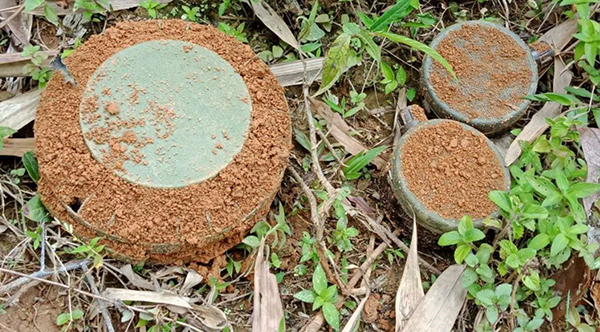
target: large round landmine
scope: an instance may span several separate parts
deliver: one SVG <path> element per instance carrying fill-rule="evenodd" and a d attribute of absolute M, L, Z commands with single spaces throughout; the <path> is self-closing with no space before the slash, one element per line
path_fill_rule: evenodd
<path fill-rule="evenodd" d="M 58 71 L 54 74 L 42 96 L 35 124 L 41 178 L 38 190 L 44 203 L 56 217 L 71 224 L 76 235 L 87 241 L 99 235 L 115 257 L 137 262 L 174 263 L 186 261 L 207 262 L 240 242 L 256 222 L 264 218 L 279 187 L 291 146 L 290 121 L 283 90 L 266 65 L 257 58 L 250 48 L 223 34 L 212 27 L 172 20 L 120 23 L 98 36 L 94 36 L 66 59 L 66 64 L 77 85 L 68 84 Z"/>
<path fill-rule="evenodd" d="M 457 228 L 460 219 L 466 214 L 472 218 L 476 227 L 480 227 L 484 218 L 498 216 L 498 209 L 488 198 L 488 192 L 495 190 L 508 190 L 510 179 L 507 169 L 502 166 L 502 158 L 492 142 L 481 133 L 471 127 L 456 121 L 440 119 L 426 120 L 422 111 L 416 106 L 411 106 L 401 113 L 408 130 L 394 145 L 394 152 L 392 160 L 392 169 L 393 189 L 401 205 L 408 215 L 416 217 L 419 224 L 436 233 L 446 232 Z"/>
<path fill-rule="evenodd" d="M 484 21 L 469 21 L 450 26 L 435 37 L 430 46 L 446 59 L 452 66 L 456 75 L 456 79 L 437 62 L 427 55 L 423 63 L 423 86 L 425 90 L 425 106 L 433 111 L 438 117 L 453 119 L 470 125 L 487 135 L 508 129 L 522 117 L 530 102 L 522 97 L 536 93 L 538 75 L 536 63 L 529 47 L 516 35 L 504 27 Z"/>

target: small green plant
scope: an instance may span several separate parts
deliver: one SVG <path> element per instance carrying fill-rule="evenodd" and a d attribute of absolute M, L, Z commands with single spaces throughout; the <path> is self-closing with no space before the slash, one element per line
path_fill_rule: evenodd
<path fill-rule="evenodd" d="M 85 22 L 100 22 L 101 20 L 96 16 L 101 15 L 105 15 L 111 7 L 110 3 L 106 0 L 76 0 L 73 8 L 75 12 L 81 10 L 83 11 L 84 19 Z"/>
<path fill-rule="evenodd" d="M 37 250 L 38 249 L 40 244 L 41 244 L 42 238 L 42 232 L 43 230 L 41 226 L 38 226 L 34 232 L 28 230 L 27 229 L 26 234 L 33 242 L 33 248 Z"/>
<path fill-rule="evenodd" d="M 352 250 L 353 246 L 351 242 L 351 238 L 355 237 L 360 233 L 357 229 L 353 227 L 348 227 L 345 219 L 339 219 L 336 225 L 336 228 L 333 233 L 333 241 L 341 252 L 347 252 Z"/>
<path fill-rule="evenodd" d="M 243 23 L 239 24 L 236 29 L 232 26 L 222 22 L 219 22 L 218 29 L 226 34 L 231 36 L 238 40 L 239 41 L 244 43 L 248 43 L 248 40 L 245 33 L 243 31 L 245 27 L 245 23 Z"/>
<path fill-rule="evenodd" d="M 19 184 L 21 182 L 21 178 L 25 175 L 26 169 L 24 168 L 19 168 L 15 169 L 12 169 L 9 174 L 13 176 L 13 179 L 12 179 L 15 184 Z"/>
<path fill-rule="evenodd" d="M 157 17 L 157 11 L 163 8 L 167 5 L 166 3 L 162 3 L 162 5 L 159 1 L 153 0 L 144 0 L 139 3 L 142 8 L 146 9 L 148 14 L 151 18 L 156 19 Z"/>
<path fill-rule="evenodd" d="M 227 275 L 228 277 L 232 277 L 234 273 L 239 273 L 241 269 L 242 263 L 242 261 L 236 261 L 232 258 L 228 256 L 227 257 L 227 262 L 226 269 Z"/>
<path fill-rule="evenodd" d="M 389 264 L 391 265 L 395 262 L 393 261 L 397 258 L 400 259 L 404 259 L 405 257 L 402 251 L 403 250 L 399 248 L 393 249 L 395 248 L 389 248 L 385 249 L 384 254 L 387 259 Z"/>
<path fill-rule="evenodd" d="M 13 129 L 8 127 L 0 126 L 0 149 L 4 148 L 3 147 L 3 139 L 8 137 L 15 133 L 17 131 Z"/>
<path fill-rule="evenodd" d="M 259 53 L 258 52 L 258 57 L 262 60 L 267 63 L 269 63 L 282 57 L 284 53 L 284 49 L 280 46 L 276 45 L 273 45 L 271 49 L 272 50 L 266 50 Z"/>
<path fill-rule="evenodd" d="M 596 331 L 596 326 L 597 322 L 596 322 L 586 314 L 584 316 L 585 322 L 582 321 L 581 316 L 577 308 L 572 306 L 568 309 L 567 316 L 567 320 L 570 325 L 578 332 L 592 332 Z"/>
<path fill-rule="evenodd" d="M 379 17 L 370 17 L 363 13 L 357 14 L 366 28 L 362 28 L 358 24 L 351 22 L 345 22 L 342 26 L 342 32 L 334 41 L 327 52 L 324 64 L 321 85 L 316 95 L 321 94 L 330 89 L 348 69 L 359 63 L 366 52 L 375 62 L 380 63 L 381 59 L 380 47 L 374 41 L 374 37 L 384 38 L 397 43 L 401 43 L 426 54 L 439 63 L 454 76 L 454 72 L 450 64 L 433 49 L 426 45 L 408 37 L 388 32 L 390 26 L 401 21 L 419 7 L 419 3 L 411 0 L 400 0 L 386 11 Z M 389 89 L 393 87 L 392 79 L 390 81 L 391 85 Z"/>
<path fill-rule="evenodd" d="M 62 326 L 61 331 L 67 331 L 73 322 L 82 318 L 83 318 L 84 313 L 83 311 L 79 309 L 75 309 L 68 313 L 62 313 L 58 315 L 56 319 L 56 323 L 58 326 Z M 65 324 L 69 324 L 65 326 L 64 327 Z"/>
<path fill-rule="evenodd" d="M 241 241 L 246 245 L 255 250 L 260 246 L 260 242 L 263 237 L 267 239 L 272 236 L 271 246 L 276 247 L 278 244 L 280 250 L 285 243 L 288 235 L 291 235 L 291 231 L 287 223 L 283 206 L 280 202 L 279 207 L 279 213 L 275 215 L 276 225 L 272 226 L 265 221 L 258 222 L 252 229 L 250 233 L 255 235 L 249 235 Z"/>
<path fill-rule="evenodd" d="M 182 9 L 184 13 L 181 17 L 182 20 L 192 21 L 193 22 L 197 22 L 197 21 L 200 16 L 200 12 L 199 14 L 200 8 L 198 7 L 193 7 L 191 8 L 183 4 Z"/>
<path fill-rule="evenodd" d="M 349 103 L 352 107 L 348 110 L 346 110 L 347 102 L 344 96 L 341 101 L 333 94 L 328 94 L 328 97 L 323 99 L 328 106 L 333 110 L 341 114 L 345 118 L 351 117 L 357 113 L 365 107 L 364 99 L 366 98 L 366 93 L 359 93 L 354 90 L 350 90 L 350 101 Z"/>
<path fill-rule="evenodd" d="M 38 82 L 40 88 L 44 88 L 49 80 L 52 74 L 52 70 L 45 66 L 44 63 L 48 58 L 48 54 L 41 51 L 39 46 L 29 45 L 25 46 L 21 55 L 23 57 L 31 57 L 31 63 L 26 64 L 23 68 L 23 74 L 30 74 L 34 80 Z"/>
<path fill-rule="evenodd" d="M 399 65 L 395 74 L 393 70 L 387 63 L 383 62 L 381 64 L 381 71 L 383 78 L 380 83 L 384 85 L 385 93 L 388 94 L 394 91 L 399 87 L 404 86 L 407 78 L 405 70 Z"/>
<path fill-rule="evenodd" d="M 105 246 L 103 245 L 98 245 L 98 241 L 102 238 L 97 237 L 92 239 L 89 244 L 83 243 L 74 249 L 69 251 L 70 254 L 81 254 L 85 255 L 89 259 L 93 259 L 93 268 L 100 268 L 103 263 L 104 253 L 103 253 Z"/>
<path fill-rule="evenodd" d="M 50 22 L 55 25 L 58 25 L 58 16 L 55 10 L 44 0 L 26 0 L 25 3 L 24 11 L 27 13 L 43 5 L 44 13 L 44 17 Z"/>
<path fill-rule="evenodd" d="M 320 309 L 328 324 L 335 330 L 339 330 L 340 315 L 335 305 L 338 298 L 338 293 L 337 286 L 333 285 L 328 286 L 328 283 L 322 265 L 318 264 L 314 271 L 312 279 L 313 289 L 303 290 L 295 294 L 294 293 L 294 298 L 306 303 L 313 303 L 312 310 L 316 310 Z"/>
<path fill-rule="evenodd" d="M 569 146 L 573 144 L 579 144 L 579 132 L 574 128 L 585 125 L 579 111 L 575 110 L 562 117 L 547 121 L 550 126 L 550 133 L 539 137 L 533 144 L 521 142 L 522 154 L 517 163 L 510 166 L 513 182 L 509 192 L 491 191 L 488 198 L 500 208 L 502 218 L 485 220 L 484 225 L 499 230 L 492 245 L 484 243 L 477 247 L 473 243 L 484 239 L 484 234 L 473 227 L 471 220 L 466 215 L 459 224 L 458 230 L 443 234 L 439 240 L 439 245 L 457 245 L 454 255 L 457 263 L 466 262 L 467 266 L 461 278 L 461 285 L 468 290 L 469 297 L 486 309 L 487 324 L 477 327 L 478 332 L 493 329 L 503 320 L 517 321 L 520 331 L 532 331 L 542 325 L 544 320 L 552 321 L 552 309 L 558 305 L 561 299 L 552 289 L 556 282 L 548 277 L 575 254 L 583 259 L 593 269 L 600 267 L 600 259 L 594 257 L 598 244 L 588 242 L 586 234 L 588 230 L 586 214 L 579 200 L 600 191 L 600 184 L 582 182 L 587 174 L 587 168 L 583 160 L 577 158 Z M 533 98 L 556 100 L 563 100 L 561 96 L 547 95 Z M 508 284 L 510 274 L 518 279 Z M 507 312 L 507 308 L 512 302 L 515 309 Z"/>
<path fill-rule="evenodd" d="M 362 151 L 348 160 L 345 164 L 343 171 L 346 179 L 350 180 L 354 180 L 359 178 L 365 173 L 363 170 L 368 163 L 369 163 L 382 152 L 388 147 L 386 146 L 381 146 L 372 149 L 366 152 Z"/>

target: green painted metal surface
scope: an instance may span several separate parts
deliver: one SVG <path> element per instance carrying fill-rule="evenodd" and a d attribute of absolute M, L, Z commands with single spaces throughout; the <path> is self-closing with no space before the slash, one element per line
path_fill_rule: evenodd
<path fill-rule="evenodd" d="M 524 99 L 520 104 L 516 105 L 514 109 L 502 117 L 490 118 L 481 117 L 471 118 L 467 115 L 450 107 L 447 103 L 440 99 L 431 83 L 431 73 L 433 66 L 433 61 L 431 57 L 426 56 L 422 67 L 422 80 L 423 86 L 426 91 L 425 98 L 425 106 L 430 109 L 439 117 L 451 119 L 468 124 L 487 135 L 503 131 L 509 128 L 522 117 L 531 102 Z M 537 87 L 538 75 L 537 66 L 530 49 L 517 35 L 504 27 L 493 23 L 482 21 L 468 21 L 455 24 L 441 31 L 433 40 L 430 45 L 435 50 L 442 40 L 448 36 L 450 32 L 458 30 L 466 25 L 475 26 L 479 25 L 494 28 L 507 35 L 526 52 L 531 74 L 530 82 L 527 95 L 535 94 Z M 489 77 L 481 76 L 481 85 L 468 92 L 471 94 L 480 94 L 484 92 Z M 475 100 L 470 100 L 470 108 L 475 109 L 487 109 L 488 103 L 475 103 Z M 455 44 L 460 45 L 469 42 L 475 42 L 482 43 L 482 40 L 467 41 L 463 40 L 458 40 Z M 510 95 L 512 88 L 508 86 L 504 91 L 500 92 L 501 95 Z M 472 60 L 477 61 L 475 54 L 471 54 Z M 504 64 L 509 68 L 512 64 L 508 62 Z M 498 49 L 494 51 L 502 51 Z"/>
<path fill-rule="evenodd" d="M 94 71 L 87 84 L 80 109 L 80 124 L 86 143 L 95 159 L 109 167 L 119 176 L 133 183 L 155 188 L 175 188 L 201 182 L 214 176 L 229 164 L 241 150 L 250 124 L 252 105 L 248 90 L 242 78 L 228 62 L 215 53 L 201 46 L 176 40 L 155 40 L 131 46 L 113 55 Z"/>

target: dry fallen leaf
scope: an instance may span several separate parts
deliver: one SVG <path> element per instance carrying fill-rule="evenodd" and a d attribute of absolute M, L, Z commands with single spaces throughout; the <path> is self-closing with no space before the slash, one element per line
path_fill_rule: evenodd
<path fill-rule="evenodd" d="M 113 288 L 106 288 L 102 295 L 106 298 L 113 300 L 146 302 L 177 306 L 189 309 L 193 309 L 191 304 L 193 301 L 189 298 L 180 296 L 175 294 L 163 292 L 141 291 Z"/>
<path fill-rule="evenodd" d="M 588 172 L 586 182 L 597 183 L 599 182 L 600 156 L 600 129 L 585 127 L 580 129 L 579 128 L 581 146 L 582 146 L 584 156 L 588 168 Z M 585 198 L 583 198 L 583 203 L 586 214 L 588 217 L 590 215 L 593 204 L 600 198 L 600 192 Z"/>
<path fill-rule="evenodd" d="M 135 273 L 132 268 L 131 264 L 128 264 L 123 266 L 119 269 L 127 278 L 133 285 L 139 288 L 149 290 L 155 290 L 155 288 L 153 284 Z"/>
<path fill-rule="evenodd" d="M 267 3 L 262 0 L 249 0 L 248 2 L 250 3 L 259 19 L 272 31 L 280 38 L 285 42 L 302 53 L 303 53 L 298 42 L 293 34 L 287 25 L 283 20 Z"/>
<path fill-rule="evenodd" d="M 198 274 L 195 270 L 191 269 L 190 269 L 187 274 L 183 285 L 179 291 L 179 294 L 183 295 L 187 295 L 191 289 L 202 282 L 203 278 L 202 276 Z"/>
<path fill-rule="evenodd" d="M 321 76 L 324 57 L 314 58 L 274 64 L 269 67 L 271 71 L 276 77 L 280 85 L 284 87 L 303 84 L 305 76 L 309 83 L 316 80 L 320 80 Z M 305 72 L 305 66 L 306 68 L 306 75 Z"/>
<path fill-rule="evenodd" d="M 30 91 L 4 101 L 0 103 L 0 126 L 9 127 L 13 129 L 18 130 L 34 120 L 42 89 L 38 89 L 36 90 Z"/>
<path fill-rule="evenodd" d="M 348 153 L 355 155 L 363 151 L 369 150 L 357 140 L 348 134 L 354 131 L 344 120 L 341 115 L 332 111 L 328 105 L 313 98 L 309 98 L 311 106 L 321 116 L 327 121 L 327 125 L 329 129 L 329 133 L 341 144 Z M 381 169 L 386 166 L 386 161 L 380 157 L 376 157 L 370 162 L 379 169 Z"/>
<path fill-rule="evenodd" d="M 283 308 L 275 275 L 269 272 L 269 263 L 264 260 L 264 252 L 265 238 L 262 238 L 255 263 L 254 278 L 254 296 L 253 309 L 252 332 L 263 332 L 278 331 L 280 325 L 283 319 Z"/>
<path fill-rule="evenodd" d="M 420 273 L 417 249 L 417 234 L 416 219 L 413 222 L 413 230 L 411 240 L 411 244 L 398 290 L 396 296 L 395 309 L 396 317 L 395 332 L 403 331 L 402 330 L 411 316 L 413 312 L 423 298 L 424 294 Z"/>
<path fill-rule="evenodd" d="M 425 331 L 428 332 L 450 332 L 466 298 L 466 290 L 461 287 L 460 280 L 465 267 L 464 265 L 452 265 L 443 272 L 438 278 L 414 311 L 402 331 L 407 332 Z"/>
<path fill-rule="evenodd" d="M 576 305 L 580 302 L 587 292 L 591 285 L 593 273 L 583 259 L 578 257 L 573 257 L 563 265 L 561 269 L 550 277 L 557 282 L 552 289 L 557 292 L 561 296 L 562 300 L 556 307 L 552 309 L 553 315 L 553 321 L 558 322 L 566 313 L 567 308 L 566 307 L 567 302 L 570 302 L 571 306 Z"/>

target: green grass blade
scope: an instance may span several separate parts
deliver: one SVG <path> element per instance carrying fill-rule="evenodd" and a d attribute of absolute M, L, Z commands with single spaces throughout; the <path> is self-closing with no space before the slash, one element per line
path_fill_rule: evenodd
<path fill-rule="evenodd" d="M 429 56 L 433 59 L 438 62 L 456 79 L 456 75 L 451 65 L 436 51 L 430 47 L 422 43 L 407 37 L 387 32 L 376 32 L 377 35 L 388 39 L 394 42 L 402 43 L 409 46 L 414 49 L 422 52 Z"/>

